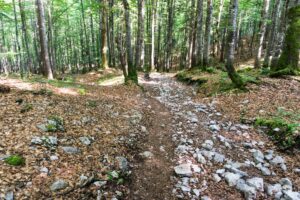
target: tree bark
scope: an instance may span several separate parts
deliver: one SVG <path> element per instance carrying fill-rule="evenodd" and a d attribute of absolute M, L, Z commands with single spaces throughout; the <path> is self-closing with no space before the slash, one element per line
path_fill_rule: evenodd
<path fill-rule="evenodd" d="M 202 66 L 203 62 L 203 0 L 198 0 L 197 11 L 198 12 L 197 15 L 198 15 L 197 18 L 197 56 L 198 54 L 197 64 L 198 66 Z"/>
<path fill-rule="evenodd" d="M 102 0 L 102 13 L 101 20 L 102 18 L 101 31 L 101 67 L 104 69 L 108 69 L 108 52 L 107 35 L 107 0 Z"/>
<path fill-rule="evenodd" d="M 244 84 L 241 78 L 237 73 L 235 70 L 234 65 L 234 61 L 236 37 L 237 26 L 238 6 L 238 0 L 231 0 L 230 6 L 231 6 L 229 23 L 228 24 L 227 43 L 227 51 L 225 67 L 226 67 L 228 74 L 234 85 L 239 88 L 243 87 Z"/>
<path fill-rule="evenodd" d="M 207 0 L 207 16 L 206 21 L 205 38 L 204 50 L 203 61 L 203 66 L 206 67 L 209 65 L 210 53 L 210 48 L 211 34 L 210 36 L 211 30 L 212 21 L 213 5 L 213 0 Z"/>
<path fill-rule="evenodd" d="M 143 69 L 144 67 L 145 50 L 144 35 L 144 27 L 145 9 L 145 0 L 137 0 L 138 6 L 138 28 L 136 44 L 136 45 L 135 64 L 138 69 Z"/>
<path fill-rule="evenodd" d="M 125 20 L 126 34 L 126 38 L 127 56 L 128 74 L 127 78 L 126 76 L 125 78 L 125 82 L 127 83 L 132 81 L 134 83 L 138 84 L 138 80 L 136 68 L 133 63 L 133 57 L 131 43 L 131 25 L 130 12 L 130 8 L 127 0 L 122 0 L 125 12 Z"/>
<path fill-rule="evenodd" d="M 167 35 L 166 56 L 166 71 L 169 71 L 171 67 L 172 63 L 171 65 L 172 50 L 173 36 L 172 30 L 173 32 L 173 24 L 174 6 L 174 1 L 176 0 L 169 0 L 167 1 L 168 13 L 168 18 Z"/>
<path fill-rule="evenodd" d="M 52 69 L 51 69 L 49 57 L 48 47 L 48 43 L 46 34 L 45 17 L 43 4 L 42 0 L 36 0 L 37 12 L 39 34 L 41 51 L 41 59 L 43 66 L 43 75 L 47 77 L 49 79 L 53 79 Z"/>
<path fill-rule="evenodd" d="M 262 52 L 264 40 L 265 35 L 266 31 L 268 15 L 270 3 L 270 0 L 264 0 L 264 6 L 262 10 L 261 17 L 260 28 L 260 32 L 258 36 L 258 47 L 256 52 L 255 63 L 255 68 L 260 68 L 260 63 Z"/>

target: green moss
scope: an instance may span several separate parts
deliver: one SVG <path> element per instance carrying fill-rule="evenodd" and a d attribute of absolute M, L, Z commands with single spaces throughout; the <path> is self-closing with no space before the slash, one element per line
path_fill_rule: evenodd
<path fill-rule="evenodd" d="M 53 95 L 53 92 L 50 90 L 43 88 L 42 89 L 35 91 L 33 91 L 33 94 L 36 95 L 42 95 L 49 96 Z"/>
<path fill-rule="evenodd" d="M 296 130 L 299 128 L 300 124 L 298 123 L 290 123 L 285 120 L 281 118 L 272 118 L 268 119 L 264 118 L 257 118 L 255 122 L 256 127 L 257 126 L 261 126 L 267 128 L 267 133 L 281 148 L 285 149 L 295 147 L 300 147 L 300 139 L 299 135 L 296 134 Z"/>
<path fill-rule="evenodd" d="M 33 105 L 31 104 L 25 104 L 22 108 L 20 112 L 23 113 L 27 112 L 33 109 Z"/>
<path fill-rule="evenodd" d="M 23 156 L 15 155 L 11 155 L 13 156 L 10 156 L 4 160 L 7 164 L 14 166 L 20 166 L 25 164 L 25 158 L 21 157 Z"/>
<path fill-rule="evenodd" d="M 86 95 L 86 90 L 84 88 L 80 88 L 79 90 L 78 88 L 78 94 L 83 95 L 83 96 Z"/>
<path fill-rule="evenodd" d="M 290 67 L 286 67 L 288 68 L 284 68 L 276 71 L 270 71 L 270 77 L 277 78 L 275 77 L 280 77 L 290 75 L 297 75 L 300 73 Z"/>
<path fill-rule="evenodd" d="M 92 100 L 88 100 L 86 103 L 86 106 L 91 107 L 97 107 L 97 102 Z"/>

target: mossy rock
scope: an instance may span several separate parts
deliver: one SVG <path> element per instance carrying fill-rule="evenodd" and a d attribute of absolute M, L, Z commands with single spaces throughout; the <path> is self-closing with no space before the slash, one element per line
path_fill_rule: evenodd
<path fill-rule="evenodd" d="M 23 156 L 15 155 L 11 155 L 13 156 L 10 156 L 4 160 L 5 162 L 6 163 L 13 166 L 21 166 L 25 164 L 25 158 L 21 157 Z"/>

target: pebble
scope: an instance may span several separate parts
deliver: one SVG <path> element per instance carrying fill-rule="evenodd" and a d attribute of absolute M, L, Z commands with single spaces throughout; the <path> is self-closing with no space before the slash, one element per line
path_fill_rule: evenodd
<path fill-rule="evenodd" d="M 51 157 L 50 155 L 50 160 L 53 161 L 60 159 L 57 157 L 59 156 L 53 155 Z"/>
<path fill-rule="evenodd" d="M 51 185 L 51 188 L 50 186 L 51 191 L 55 192 L 56 191 L 64 189 L 69 186 L 68 182 L 65 181 L 61 179 L 60 179 L 56 181 Z"/>
<path fill-rule="evenodd" d="M 300 200 L 300 192 L 294 192 L 290 190 L 288 191 L 283 191 L 284 195 L 284 199 L 287 200 Z"/>
<path fill-rule="evenodd" d="M 273 185 L 269 185 L 266 187 L 266 191 L 269 196 L 271 196 L 279 192 L 281 192 L 282 188 L 280 184 L 277 184 Z"/>
<path fill-rule="evenodd" d="M 245 183 L 246 182 L 242 179 L 239 179 L 237 182 L 236 187 L 239 191 L 243 192 L 244 196 L 245 199 L 247 200 L 251 200 L 256 199 L 256 189 L 253 187 L 252 187 Z"/>
<path fill-rule="evenodd" d="M 277 156 L 269 162 L 272 163 L 270 164 L 277 165 L 284 164 L 285 162 L 285 161 L 281 156 Z"/>
<path fill-rule="evenodd" d="M 129 164 L 128 160 L 124 157 L 123 156 L 120 156 L 116 157 L 116 158 L 118 165 L 119 169 L 123 172 L 125 172 L 129 170 Z"/>
<path fill-rule="evenodd" d="M 87 137 L 80 137 L 79 139 L 81 143 L 87 146 L 89 146 L 91 144 L 91 140 Z"/>
<path fill-rule="evenodd" d="M 253 187 L 257 190 L 263 192 L 264 190 L 264 182 L 263 178 L 255 177 L 254 178 L 248 179 L 246 182 L 248 185 Z"/>
<path fill-rule="evenodd" d="M 253 152 L 253 155 L 255 162 L 259 163 L 263 163 L 264 161 L 264 154 L 259 150 L 255 150 L 257 151 Z"/>
<path fill-rule="evenodd" d="M 225 160 L 225 156 L 221 154 L 217 153 L 215 153 L 213 160 L 218 163 L 223 163 Z"/>
<path fill-rule="evenodd" d="M 62 147 L 62 149 L 63 149 L 65 153 L 70 154 L 75 154 L 80 153 L 80 150 L 76 147 L 64 146 L 66 147 Z"/>
<path fill-rule="evenodd" d="M 5 200 L 14 200 L 14 195 L 13 191 L 10 191 L 6 193 L 5 196 Z"/>
<path fill-rule="evenodd" d="M 180 165 L 179 165 L 175 167 L 174 168 L 176 174 L 180 176 L 188 177 L 192 176 L 191 164 L 182 164 Z"/>
<path fill-rule="evenodd" d="M 219 125 L 214 124 L 209 126 L 210 130 L 215 131 L 220 131 L 220 129 Z"/>
<path fill-rule="evenodd" d="M 141 156 L 146 159 L 152 158 L 154 156 L 153 153 L 150 152 L 150 151 L 146 151 L 142 153 L 140 153 L 140 157 Z"/>
<path fill-rule="evenodd" d="M 241 175 L 232 173 L 230 172 L 226 172 L 224 175 L 225 179 L 229 186 L 235 186 L 240 178 L 241 178 Z"/>
<path fill-rule="evenodd" d="M 212 150 L 213 148 L 214 143 L 213 142 L 212 140 L 206 140 L 202 145 L 203 148 L 207 150 Z"/>
<path fill-rule="evenodd" d="M 221 177 L 217 174 L 213 174 L 213 178 L 216 183 L 220 182 L 221 181 Z"/>

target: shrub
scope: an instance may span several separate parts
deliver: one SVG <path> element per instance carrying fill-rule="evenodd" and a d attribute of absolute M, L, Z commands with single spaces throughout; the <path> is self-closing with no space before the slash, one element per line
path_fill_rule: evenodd
<path fill-rule="evenodd" d="M 23 156 L 15 155 L 11 155 L 13 156 L 10 156 L 4 160 L 7 164 L 14 166 L 20 166 L 25 164 L 25 158 L 21 157 Z"/>

